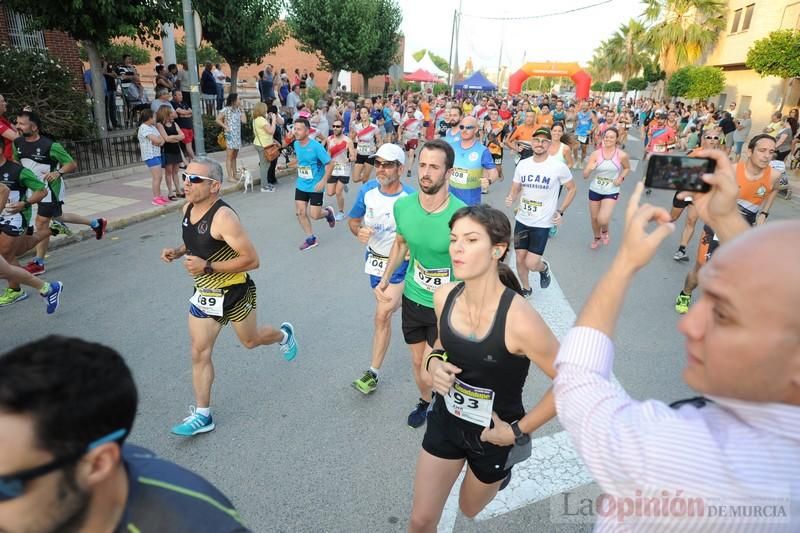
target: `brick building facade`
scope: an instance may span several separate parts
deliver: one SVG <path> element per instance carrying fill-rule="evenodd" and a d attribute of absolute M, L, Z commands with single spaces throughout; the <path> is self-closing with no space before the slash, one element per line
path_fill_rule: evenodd
<path fill-rule="evenodd" d="M 83 90 L 82 76 L 83 72 L 83 65 L 80 59 L 77 43 L 69 34 L 63 32 L 50 30 L 38 31 L 25 31 L 25 18 L 9 9 L 0 2 L 0 44 L 20 48 L 37 49 L 45 51 L 67 68 L 73 75 L 73 85 L 78 90 Z"/>

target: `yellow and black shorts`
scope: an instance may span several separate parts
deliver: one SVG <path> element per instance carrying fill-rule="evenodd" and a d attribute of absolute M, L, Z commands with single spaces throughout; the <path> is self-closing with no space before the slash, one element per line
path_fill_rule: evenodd
<path fill-rule="evenodd" d="M 190 302 L 189 311 L 191 315 L 197 318 L 209 318 L 213 319 L 222 325 L 226 325 L 230 322 L 239 322 L 245 319 L 252 311 L 256 309 L 256 285 L 248 275 L 247 282 L 233 285 L 223 288 L 225 298 L 223 304 L 223 316 L 210 316 Z"/>

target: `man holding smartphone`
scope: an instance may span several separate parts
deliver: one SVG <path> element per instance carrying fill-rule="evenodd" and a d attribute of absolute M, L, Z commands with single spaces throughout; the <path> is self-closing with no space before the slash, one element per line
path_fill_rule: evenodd
<path fill-rule="evenodd" d="M 750 226 L 763 224 L 769 215 L 769 210 L 777 193 L 776 185 L 780 177 L 780 172 L 770 166 L 776 148 L 775 139 L 767 134 L 759 134 L 749 141 L 747 157 L 735 166 L 735 177 L 739 190 L 737 201 L 739 211 Z M 686 314 L 689 310 L 692 293 L 698 284 L 698 274 L 719 245 L 717 235 L 711 227 L 704 225 L 703 234 L 698 245 L 697 257 L 693 270 L 687 274 L 683 289 L 676 298 L 675 309 L 678 314 Z"/>

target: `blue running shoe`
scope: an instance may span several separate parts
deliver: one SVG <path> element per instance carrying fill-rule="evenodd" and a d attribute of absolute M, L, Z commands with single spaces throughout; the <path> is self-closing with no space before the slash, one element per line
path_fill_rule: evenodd
<path fill-rule="evenodd" d="M 283 354 L 285 361 L 292 361 L 297 356 L 298 346 L 297 344 L 293 326 L 287 322 L 281 323 L 280 329 L 287 334 L 288 337 L 285 343 L 280 344 L 280 350 Z"/>
<path fill-rule="evenodd" d="M 60 302 L 60 297 L 63 291 L 63 284 L 57 280 L 49 283 L 50 289 L 48 292 L 41 295 L 46 299 L 47 307 L 47 314 L 53 314 L 58 309 Z"/>
<path fill-rule="evenodd" d="M 408 415 L 407 424 L 413 428 L 417 428 L 425 424 L 430 403 L 420 398 L 418 403 L 412 412 Z"/>
<path fill-rule="evenodd" d="M 216 428 L 211 416 L 207 417 L 201 414 L 196 412 L 195 407 L 191 405 L 190 410 L 190 415 L 184 419 L 182 423 L 175 426 L 171 429 L 171 433 L 181 436 L 193 436 L 202 433 L 210 432 Z"/>

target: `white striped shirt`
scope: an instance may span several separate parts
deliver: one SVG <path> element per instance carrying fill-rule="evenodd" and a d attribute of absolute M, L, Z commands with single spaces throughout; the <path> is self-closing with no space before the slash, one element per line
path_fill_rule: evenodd
<path fill-rule="evenodd" d="M 673 516 L 659 518 L 627 516 L 622 520 L 610 513 L 598 513 L 594 531 L 624 531 L 779 532 L 800 531 L 800 407 L 786 404 L 763 404 L 716 397 L 703 408 L 685 405 L 676 410 L 656 400 L 636 401 L 610 379 L 614 357 L 613 343 L 605 334 L 592 328 L 574 327 L 563 340 L 555 365 L 557 372 L 554 389 L 558 416 L 600 489 L 618 503 L 620 498 L 633 498 L 634 503 L 648 501 L 655 507 L 655 496 L 677 502 Z M 692 518 L 675 516 L 691 499 L 702 498 L 703 508 Z M 726 510 L 726 519 L 719 518 L 719 509 Z M 770 516 L 754 517 L 760 511 Z"/>
<path fill-rule="evenodd" d="M 158 130 L 155 126 L 142 123 L 139 127 L 137 137 L 139 142 L 142 161 L 147 161 L 152 158 L 161 156 L 161 148 L 153 144 L 149 137 L 150 135 L 154 135 L 160 138 L 160 134 Z"/>

